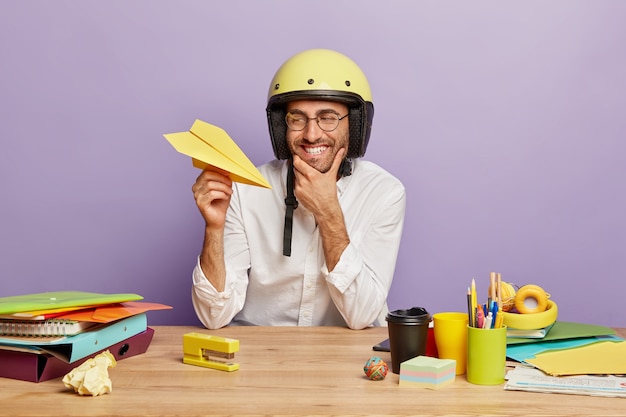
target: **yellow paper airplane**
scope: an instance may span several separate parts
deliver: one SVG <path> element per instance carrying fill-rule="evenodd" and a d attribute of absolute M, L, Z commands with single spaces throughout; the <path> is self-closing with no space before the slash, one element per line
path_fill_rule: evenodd
<path fill-rule="evenodd" d="M 196 119 L 189 132 L 172 133 L 163 135 L 177 151 L 192 158 L 193 166 L 202 169 L 211 166 L 227 172 L 232 181 L 263 187 L 272 188 L 268 182 L 238 146 L 223 129 L 200 120 Z"/>

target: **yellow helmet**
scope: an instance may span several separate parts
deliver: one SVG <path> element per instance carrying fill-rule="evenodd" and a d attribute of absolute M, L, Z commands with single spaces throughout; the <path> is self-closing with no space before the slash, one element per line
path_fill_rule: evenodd
<path fill-rule="evenodd" d="M 311 49 L 299 53 L 291 57 L 278 69 L 271 82 L 268 94 L 267 114 L 269 127 L 274 153 L 277 159 L 290 159 L 291 155 L 286 142 L 285 104 L 290 101 L 304 99 L 317 99 L 342 102 L 348 105 L 350 134 L 347 158 L 356 158 L 364 155 L 368 144 L 374 112 L 370 87 L 367 79 L 362 71 L 351 59 L 336 51 L 325 49 Z"/>

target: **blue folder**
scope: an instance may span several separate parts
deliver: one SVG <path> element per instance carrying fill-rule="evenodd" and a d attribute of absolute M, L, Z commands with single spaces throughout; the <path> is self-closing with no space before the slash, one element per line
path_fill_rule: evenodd
<path fill-rule="evenodd" d="M 8 336 L 0 337 L 0 347 L 5 346 L 10 348 L 11 346 L 28 350 L 49 353 L 58 358 L 70 363 L 74 362 L 142 332 L 147 330 L 147 316 L 144 312 L 133 316 L 118 320 L 72 336 L 52 337 L 18 337 Z"/>

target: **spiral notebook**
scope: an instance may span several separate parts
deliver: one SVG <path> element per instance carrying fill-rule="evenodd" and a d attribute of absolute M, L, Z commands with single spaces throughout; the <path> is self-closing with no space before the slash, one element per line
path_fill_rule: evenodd
<path fill-rule="evenodd" d="M 85 321 L 56 319 L 44 320 L 22 320 L 0 319 L 0 336 L 22 336 L 27 337 L 66 336 L 75 335 L 99 324 Z"/>

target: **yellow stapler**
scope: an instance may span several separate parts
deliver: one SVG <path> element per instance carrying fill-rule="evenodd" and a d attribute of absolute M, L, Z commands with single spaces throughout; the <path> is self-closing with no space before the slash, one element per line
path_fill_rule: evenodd
<path fill-rule="evenodd" d="M 235 355 L 235 352 L 239 351 L 239 340 L 208 335 L 200 333 L 192 332 L 183 335 L 183 363 L 226 371 L 231 372 L 239 369 L 239 364 L 231 362 Z"/>

